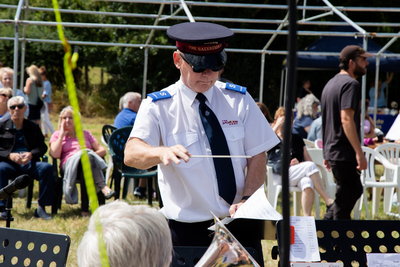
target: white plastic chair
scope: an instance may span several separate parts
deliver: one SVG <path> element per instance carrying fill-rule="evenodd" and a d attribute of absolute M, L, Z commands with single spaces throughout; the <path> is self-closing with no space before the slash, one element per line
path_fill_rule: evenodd
<path fill-rule="evenodd" d="M 282 190 L 282 186 L 280 185 L 274 185 L 273 182 L 273 168 L 269 166 L 267 166 L 267 175 L 266 179 L 267 187 L 266 185 L 267 191 L 267 198 L 268 200 L 274 208 L 275 210 L 277 207 L 278 201 L 278 197 Z M 293 193 L 293 204 L 294 216 L 300 216 L 301 212 L 300 213 L 301 207 L 301 192 L 302 194 L 301 188 L 297 187 L 289 187 L 289 191 Z M 314 202 L 316 218 L 320 220 L 319 203 L 319 195 L 314 189 L 315 195 L 315 200 Z"/>
<path fill-rule="evenodd" d="M 369 219 L 369 213 L 367 193 L 367 188 L 371 187 L 373 188 L 372 199 L 372 219 L 379 210 L 380 196 L 383 188 L 392 193 L 394 188 L 397 188 L 398 192 L 400 192 L 400 185 L 399 180 L 400 170 L 400 166 L 391 163 L 378 152 L 367 147 L 362 146 L 365 156 L 367 160 L 367 169 L 362 171 L 361 177 L 361 181 L 363 185 L 363 195 L 362 197 L 367 215 L 367 219 Z M 377 182 L 375 178 L 375 160 L 379 161 L 385 168 L 385 178 Z M 360 201 L 356 204 L 355 209 L 354 218 L 359 220 L 359 212 L 361 209 L 361 205 Z M 385 207 L 384 203 L 384 211 L 387 215 L 390 212 L 391 202 L 390 200 L 389 207 Z M 397 202 L 400 202 L 400 195 L 399 193 Z M 398 211 L 400 215 L 400 206 L 398 206 Z"/>
<path fill-rule="evenodd" d="M 303 139 L 304 142 L 307 148 L 315 148 L 315 143 L 307 139 Z"/>
<path fill-rule="evenodd" d="M 391 163 L 395 165 L 400 165 L 400 145 L 395 143 L 388 143 L 377 146 L 374 150 L 381 155 Z M 384 190 L 384 212 L 386 213 L 390 211 L 392 203 L 392 200 L 394 192 L 394 188 L 391 188 L 391 190 Z M 382 181 L 388 181 L 392 180 L 392 173 L 389 169 L 389 172 L 385 167 L 385 170 L 384 175 L 379 179 Z M 377 204 L 379 208 L 379 202 L 374 204 L 374 208 Z M 381 191 L 377 193 L 381 194 Z"/>
<path fill-rule="evenodd" d="M 325 185 L 325 188 L 328 194 L 331 198 L 335 199 L 336 189 L 336 184 L 334 180 L 333 174 L 324 167 L 323 160 L 324 160 L 323 155 L 323 150 L 318 148 L 307 148 L 307 150 L 312 160 L 317 166 L 319 170 L 322 179 Z"/>

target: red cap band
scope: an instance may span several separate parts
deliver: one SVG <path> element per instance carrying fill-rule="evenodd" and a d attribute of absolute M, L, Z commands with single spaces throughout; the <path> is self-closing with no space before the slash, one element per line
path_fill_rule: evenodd
<path fill-rule="evenodd" d="M 176 41 L 176 45 L 179 50 L 183 52 L 187 52 L 188 53 L 201 55 L 217 53 L 222 51 L 226 46 L 226 44 L 225 43 L 221 43 L 206 45 L 200 45 L 200 46 L 182 42 Z"/>

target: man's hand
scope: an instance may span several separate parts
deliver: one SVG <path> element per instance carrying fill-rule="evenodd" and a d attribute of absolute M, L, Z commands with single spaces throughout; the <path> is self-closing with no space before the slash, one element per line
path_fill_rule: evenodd
<path fill-rule="evenodd" d="M 186 163 L 190 160 L 190 155 L 186 148 L 181 145 L 174 145 L 176 146 L 168 147 L 163 147 L 160 154 L 160 160 L 165 164 L 163 165 L 167 166 L 172 162 L 173 162 L 180 165 L 181 159 L 185 161 Z"/>
<path fill-rule="evenodd" d="M 361 171 L 362 170 L 368 169 L 367 168 L 367 161 L 365 157 L 364 153 L 356 153 L 356 157 L 357 163 L 358 164 L 357 169 Z"/>
<path fill-rule="evenodd" d="M 25 164 L 29 162 L 30 160 L 31 162 L 32 157 L 33 157 L 31 153 L 29 152 L 23 152 L 25 153 L 21 153 L 20 155 L 22 159 L 23 164 Z"/>
<path fill-rule="evenodd" d="M 20 154 L 18 153 L 10 153 L 9 158 L 12 161 L 20 165 L 24 165 L 28 163 L 32 158 L 32 154 L 29 152 L 25 152 Z"/>
<path fill-rule="evenodd" d="M 240 207 L 242 205 L 243 205 L 246 200 L 242 200 L 242 201 L 236 204 L 232 204 L 230 207 L 229 212 L 232 218 L 233 218 L 236 212 Z"/>
<path fill-rule="evenodd" d="M 325 159 L 324 158 L 323 164 L 325 168 L 329 171 L 331 171 L 331 168 L 329 162 Z"/>

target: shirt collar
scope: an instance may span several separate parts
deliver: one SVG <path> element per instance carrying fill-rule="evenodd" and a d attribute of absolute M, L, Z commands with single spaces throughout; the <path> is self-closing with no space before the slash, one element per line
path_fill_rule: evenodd
<path fill-rule="evenodd" d="M 180 88 L 181 92 L 185 95 L 190 103 L 190 105 L 192 105 L 196 99 L 197 93 L 195 92 L 184 84 L 182 81 L 182 79 L 181 78 L 179 82 L 180 84 Z M 213 90 L 214 84 L 209 90 L 204 93 L 203 93 L 206 97 L 209 103 L 211 104 L 213 96 Z"/>

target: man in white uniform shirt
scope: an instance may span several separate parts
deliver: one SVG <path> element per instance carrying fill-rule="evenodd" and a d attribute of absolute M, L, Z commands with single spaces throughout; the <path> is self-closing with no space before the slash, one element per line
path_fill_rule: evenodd
<path fill-rule="evenodd" d="M 213 221 L 212 213 L 221 218 L 232 214 L 259 188 L 263 185 L 266 173 L 266 151 L 275 146 L 279 141 L 245 87 L 217 81 L 219 72 L 224 66 L 226 62 L 225 42 L 233 36 L 233 31 L 223 26 L 211 23 L 191 22 L 171 26 L 167 32 L 168 36 L 176 41 L 177 50 L 173 55 L 174 64 L 181 74 L 180 80 L 159 92 L 149 94 L 140 107 L 136 121 L 125 150 L 125 164 L 141 169 L 146 169 L 159 164 L 158 180 L 164 207 L 160 210 L 168 219 L 174 246 L 208 246 L 213 239 L 207 229 Z M 221 197 L 221 187 L 217 178 L 217 173 L 213 158 L 195 158 L 190 155 L 212 155 L 211 146 L 200 115 L 198 95 L 203 94 L 206 100 L 205 104 L 214 112 L 223 131 L 231 156 L 248 156 L 252 158 L 228 158 L 232 162 L 234 186 L 232 199 Z M 244 240 L 238 240 L 245 246 L 255 247 L 258 251 L 258 262 L 263 264 L 260 239 L 255 244 Z M 203 117 L 210 115 L 208 110 Z"/>

